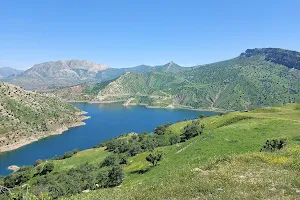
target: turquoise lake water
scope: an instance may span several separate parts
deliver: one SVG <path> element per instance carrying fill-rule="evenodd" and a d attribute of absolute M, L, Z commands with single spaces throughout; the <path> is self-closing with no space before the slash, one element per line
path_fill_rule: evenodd
<path fill-rule="evenodd" d="M 23 166 L 26 165 L 32 165 L 36 159 L 46 159 L 61 155 L 66 152 L 77 148 L 80 150 L 91 148 L 101 142 L 120 135 L 124 133 L 133 132 L 141 133 L 143 131 L 152 132 L 155 127 L 170 121 L 174 123 L 179 120 L 189 119 L 193 119 L 197 117 L 201 114 L 208 116 L 216 115 L 218 113 L 207 111 L 199 111 L 176 109 L 152 109 L 141 106 L 135 106 L 125 107 L 120 104 L 98 104 L 74 103 L 73 105 L 89 113 L 86 115 L 92 117 L 86 120 L 86 125 L 78 127 L 72 128 L 60 135 L 52 136 L 46 138 L 9 152 L 0 153 L 0 175 L 6 175 L 12 172 L 6 168 L 11 165 Z"/>

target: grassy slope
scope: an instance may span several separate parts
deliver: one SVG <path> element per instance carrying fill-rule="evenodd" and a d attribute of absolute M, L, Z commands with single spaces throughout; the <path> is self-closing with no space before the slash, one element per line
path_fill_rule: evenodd
<path fill-rule="evenodd" d="M 264 198 L 277 199 L 294 199 L 299 198 L 300 181 L 298 174 L 300 170 L 300 141 L 295 138 L 300 136 L 300 110 L 294 103 L 287 106 L 271 109 L 260 109 L 246 113 L 231 113 L 224 116 L 209 117 L 202 120 L 206 127 L 206 132 L 202 135 L 186 142 L 171 146 L 160 148 L 164 153 L 164 158 L 157 167 L 151 168 L 145 160 L 147 152 L 138 155 L 129 159 L 129 165 L 124 167 L 126 174 L 125 180 L 119 188 L 102 189 L 85 194 L 76 195 L 70 199 L 171 199 L 238 199 L 242 198 L 251 199 L 260 199 Z M 287 149 L 271 153 L 260 153 L 259 151 L 267 139 L 282 138 L 288 138 L 288 144 Z M 180 134 L 185 124 L 190 122 L 180 122 L 168 128 L 176 134 Z M 138 174 L 142 170 L 149 170 L 145 173 Z M 94 148 L 93 152 L 101 151 Z"/>
<path fill-rule="evenodd" d="M 229 110 L 235 110 L 252 109 L 258 107 L 283 105 L 287 103 L 300 101 L 300 84 L 299 80 L 300 74 L 299 70 L 291 68 L 265 60 L 265 55 L 256 55 L 249 57 L 241 56 L 237 58 L 198 67 L 173 74 L 159 73 L 137 74 L 132 73 L 123 75 L 118 79 L 110 84 L 99 93 L 99 99 L 109 100 L 120 99 L 124 100 L 142 95 L 146 95 L 149 99 L 136 103 L 146 103 L 152 105 L 159 105 L 166 106 L 172 104 L 176 104 L 198 108 L 217 108 Z M 155 96 L 160 96 L 160 98 L 155 98 Z"/>
<path fill-rule="evenodd" d="M 299 174 L 300 170 L 300 105 L 290 104 L 284 107 L 265 109 L 258 109 L 247 113 L 239 112 L 230 113 L 226 115 L 206 118 L 201 120 L 205 125 L 205 133 L 184 143 L 180 143 L 176 145 L 159 148 L 164 154 L 164 159 L 153 169 L 145 159 L 149 152 L 142 153 L 129 159 L 129 164 L 124 167 L 125 179 L 121 186 L 115 188 L 101 189 L 84 194 L 77 195 L 65 199 L 194 199 L 262 199 L 266 198 L 273 199 L 294 199 L 299 198 L 300 182 Z M 54 161 L 55 171 L 66 170 L 86 162 L 97 163 L 102 161 L 108 154 L 103 148 L 97 148 L 80 152 L 71 158 L 59 161 Z M 288 138 L 288 144 L 286 149 L 270 153 L 262 153 L 258 152 L 267 139 L 275 139 L 278 138 Z M 174 134 L 180 134 L 189 120 L 172 125 L 169 129 Z"/>
<path fill-rule="evenodd" d="M 246 113 L 231 113 L 227 115 L 206 118 L 202 120 L 206 127 L 205 134 L 187 142 L 167 147 L 160 148 L 164 153 L 164 159 L 156 168 L 149 168 L 149 164 L 145 160 L 147 153 L 140 154 L 130 159 L 130 165 L 125 167 L 126 177 L 122 185 L 117 188 L 103 189 L 75 196 L 70 199 L 95 199 L 99 198 L 108 199 L 203 199 L 238 199 L 242 198 L 251 199 L 260 199 L 264 198 L 277 199 L 294 199 L 299 198 L 300 181 L 298 174 L 300 170 L 300 141 L 294 138 L 300 135 L 300 110 L 295 109 L 295 105 L 290 105 L 272 110 L 263 109 Z M 267 139 L 282 138 L 288 138 L 288 145 L 286 149 L 272 153 L 260 153 L 259 151 Z M 182 122 L 169 127 L 178 134 L 187 122 Z M 138 174 L 139 170 L 151 169 L 143 174 Z"/>

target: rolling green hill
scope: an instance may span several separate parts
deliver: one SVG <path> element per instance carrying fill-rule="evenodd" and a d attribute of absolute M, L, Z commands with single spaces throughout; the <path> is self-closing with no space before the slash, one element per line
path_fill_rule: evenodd
<path fill-rule="evenodd" d="M 278 105 L 282 105 L 293 102 L 300 102 L 300 70 L 299 72 L 300 53 L 288 50 L 268 48 L 270 49 L 256 49 L 248 50 L 236 58 L 211 64 L 193 67 L 186 70 L 175 73 L 161 73 L 155 72 L 144 74 L 127 73 L 109 84 L 101 91 L 96 99 L 99 101 L 125 101 L 129 100 L 135 103 L 143 103 L 152 106 L 172 107 L 177 106 L 187 106 L 191 108 L 237 110 L 252 109 L 258 107 L 264 107 Z"/>
<path fill-rule="evenodd" d="M 13 197 L 24 196 L 29 199 L 39 198 L 44 199 L 60 198 L 65 199 L 123 199 L 278 199 L 298 199 L 300 195 L 300 181 L 299 177 L 300 165 L 300 104 L 290 104 L 283 107 L 262 108 L 246 112 L 234 112 L 223 115 L 198 119 L 191 121 L 183 121 L 172 125 L 168 124 L 158 127 L 152 134 L 127 134 L 105 142 L 98 147 L 73 154 L 68 153 L 63 157 L 52 160 L 36 162 L 35 167 L 25 167 L 2 180 L 4 185 L 15 187 L 11 191 Z M 150 154 L 155 155 L 161 154 L 162 158 L 155 166 L 148 162 Z M 284 141 L 282 146 L 278 144 L 273 148 L 269 148 L 273 141 Z M 11 196 L 7 193 L 0 195 L 0 199 L 7 199 Z M 195 132 L 199 135 L 189 135 Z"/>
<path fill-rule="evenodd" d="M 82 124 L 81 120 L 83 117 L 78 115 L 81 111 L 69 104 L 64 102 L 52 95 L 43 94 L 39 94 L 35 92 L 26 91 L 19 87 L 10 84 L 0 83 L 0 152 L 17 148 L 34 141 L 52 134 L 58 134 L 70 127 Z"/>

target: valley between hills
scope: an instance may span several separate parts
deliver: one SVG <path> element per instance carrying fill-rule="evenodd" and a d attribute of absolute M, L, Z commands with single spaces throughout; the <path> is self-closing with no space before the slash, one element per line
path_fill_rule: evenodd
<path fill-rule="evenodd" d="M 177 108 L 196 109 L 204 110 L 205 109 L 222 111 L 243 110 L 253 109 L 259 107 L 277 106 L 300 101 L 300 74 L 299 67 L 300 53 L 293 51 L 271 48 L 265 49 L 252 49 L 247 50 L 239 56 L 235 58 L 211 64 L 192 67 L 182 67 L 172 62 L 162 66 L 154 66 L 151 71 L 147 70 L 139 73 L 128 71 L 116 79 L 113 75 L 111 80 L 106 80 L 99 83 L 81 84 L 74 86 L 56 90 L 52 93 L 69 101 L 79 101 L 108 103 L 113 102 L 123 102 L 127 105 L 136 105 L 134 104 L 146 105 L 150 107 Z M 106 70 L 100 72 L 104 74 Z"/>
<path fill-rule="evenodd" d="M 298 199 L 300 194 L 300 134 L 300 52 L 276 48 L 247 49 L 235 58 L 210 64 L 190 67 L 183 67 L 173 62 L 156 66 L 141 65 L 136 67 L 116 69 L 104 64 L 96 64 L 89 61 L 68 60 L 38 64 L 23 72 L 2 76 L 0 86 L 0 152 L 8 151 L 48 136 L 61 133 L 71 127 L 84 125 L 85 113 L 67 102 L 80 102 L 101 103 L 122 102 L 124 106 L 137 105 L 145 105 L 151 108 L 174 108 L 224 111 L 215 116 L 207 117 L 202 115 L 194 119 L 159 125 L 151 133 L 143 132 L 139 133 L 129 132 L 102 142 L 92 148 L 83 151 L 73 150 L 49 159 L 39 159 L 29 166 L 23 166 L 10 175 L 0 178 L 0 199 L 94 199 L 275 199 Z"/>

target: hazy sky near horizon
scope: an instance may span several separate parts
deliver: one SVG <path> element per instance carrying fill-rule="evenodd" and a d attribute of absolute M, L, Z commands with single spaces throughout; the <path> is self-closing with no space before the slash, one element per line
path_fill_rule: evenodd
<path fill-rule="evenodd" d="M 248 48 L 265 47 L 277 47 L 300 51 L 300 28 L 299 24 L 300 18 L 300 1 L 294 0 L 244 0 L 186 0 L 182 1 L 172 0 L 118 0 L 101 1 L 53 0 L 34 1 L 0 0 L 0 67 L 12 67 L 24 69 L 41 62 L 71 59 L 83 59 L 98 63 L 103 63 L 113 67 L 131 67 L 143 64 L 157 65 L 166 63 L 172 60 L 178 64 L 185 66 L 190 66 L 224 60 L 237 56 Z"/>

